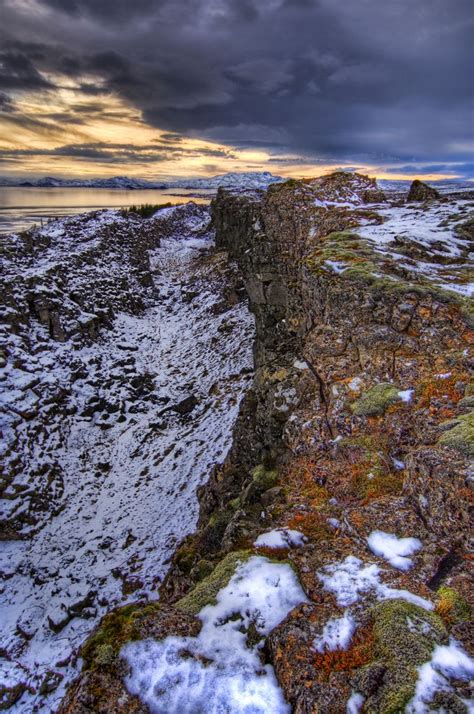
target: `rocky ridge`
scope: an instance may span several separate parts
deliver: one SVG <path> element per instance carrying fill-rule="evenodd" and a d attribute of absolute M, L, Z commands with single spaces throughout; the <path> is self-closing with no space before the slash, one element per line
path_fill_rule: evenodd
<path fill-rule="evenodd" d="M 361 176 L 338 173 L 320 180 L 291 181 L 260 191 L 235 194 L 221 190 L 211 206 L 217 246 L 239 262 L 256 325 L 254 382 L 242 403 L 229 456 L 200 490 L 200 514 L 197 532 L 182 542 L 160 591 L 160 601 L 112 611 L 83 648 L 84 670 L 60 707 L 61 712 L 147 712 L 143 697 L 158 711 L 166 711 L 166 697 L 181 684 L 160 674 L 160 656 L 152 643 L 182 642 L 187 658 L 205 658 L 196 680 L 214 665 L 208 650 L 196 644 L 212 608 L 220 608 L 239 581 L 244 564 L 290 563 L 302 587 L 301 602 L 268 631 L 251 609 L 228 611 L 229 622 L 241 619 L 242 637 L 263 668 L 253 674 L 241 663 L 251 682 L 274 675 L 293 712 L 422 712 L 437 709 L 468 713 L 472 673 L 472 589 L 469 534 L 473 449 L 472 346 L 474 339 L 471 302 L 472 199 L 443 200 L 413 208 L 387 202 L 373 180 Z M 127 659 L 122 646 L 131 640 L 144 642 L 137 659 Z M 153 688 L 138 672 L 147 670 L 150 656 L 155 667 Z M 190 706 L 193 711 L 191 682 L 185 683 Z"/>

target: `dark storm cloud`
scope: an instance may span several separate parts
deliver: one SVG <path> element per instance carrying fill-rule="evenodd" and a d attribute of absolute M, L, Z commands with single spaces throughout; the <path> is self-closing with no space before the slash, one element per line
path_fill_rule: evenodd
<path fill-rule="evenodd" d="M 0 112 L 7 113 L 13 112 L 14 110 L 14 104 L 11 99 L 8 95 L 1 92 L 0 93 Z"/>
<path fill-rule="evenodd" d="M 8 90 L 25 89 L 41 89 L 51 87 L 50 83 L 38 72 L 33 63 L 28 57 L 20 53 L 19 52 L 0 52 L 0 88 Z"/>
<path fill-rule="evenodd" d="M 261 146 L 321 159 L 388 162 L 435 161 L 441 163 L 466 160 L 467 143 L 472 142 L 472 45 L 473 21 L 471 0 L 391 0 L 239 0 L 35 0 L 42 12 L 26 14 L 15 0 L 0 0 L 4 8 L 4 30 L 10 53 L 0 68 L 0 87 L 7 91 L 14 88 L 39 88 L 47 86 L 43 71 L 59 71 L 77 78 L 91 96 L 114 91 L 141 110 L 146 121 L 174 135 L 190 135 L 242 146 Z M 97 75 L 97 83 L 90 81 L 90 74 Z"/>

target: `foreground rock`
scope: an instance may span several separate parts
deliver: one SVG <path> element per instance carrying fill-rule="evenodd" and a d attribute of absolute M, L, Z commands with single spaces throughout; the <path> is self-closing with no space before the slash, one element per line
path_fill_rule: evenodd
<path fill-rule="evenodd" d="M 182 543 L 160 592 L 158 646 L 137 643 L 134 651 L 148 676 L 157 677 L 156 707 L 165 695 L 158 652 L 168 645 L 176 612 L 186 612 L 205 633 L 211 608 L 227 606 L 222 624 L 240 622 L 248 651 L 261 657 L 262 677 L 274 674 L 293 712 L 335 712 L 468 711 L 469 681 L 473 677 L 471 612 L 473 591 L 468 534 L 472 443 L 472 346 L 474 342 L 469 255 L 472 248 L 472 198 L 417 212 L 402 205 L 389 205 L 368 178 L 338 173 L 323 180 L 286 183 L 242 196 L 220 191 L 212 207 L 217 243 L 239 262 L 256 322 L 255 380 L 242 405 L 229 457 L 200 493 L 201 510 L 198 531 Z M 114 629 L 106 621 L 84 648 L 85 671 L 63 705 L 63 711 L 113 711 L 130 695 L 124 684 L 135 662 L 124 658 L 123 643 L 134 638 L 128 619 L 141 620 L 145 611 L 138 606 L 133 612 L 117 611 Z M 266 632 L 256 614 L 253 629 L 236 601 L 229 605 L 229 589 L 235 588 L 243 566 L 256 557 L 265 562 L 290 562 L 304 591 L 300 603 Z M 174 654 L 174 663 L 191 658 L 198 670 L 200 658 L 193 646 Z M 204 667 L 219 665 L 219 655 L 205 650 Z M 86 683 L 101 676 L 107 694 Z M 165 694 L 172 697 L 179 683 L 169 681 Z M 194 690 L 189 682 L 190 709 Z M 143 679 L 143 694 L 151 686 Z"/>

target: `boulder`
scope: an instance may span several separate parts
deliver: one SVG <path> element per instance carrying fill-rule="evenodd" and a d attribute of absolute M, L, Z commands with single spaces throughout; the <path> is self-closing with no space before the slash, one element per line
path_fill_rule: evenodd
<path fill-rule="evenodd" d="M 432 187 L 429 186 L 425 183 L 419 180 L 414 180 L 411 185 L 408 195 L 407 200 L 408 202 L 417 201 L 429 201 L 439 199 L 440 195 L 438 191 Z"/>

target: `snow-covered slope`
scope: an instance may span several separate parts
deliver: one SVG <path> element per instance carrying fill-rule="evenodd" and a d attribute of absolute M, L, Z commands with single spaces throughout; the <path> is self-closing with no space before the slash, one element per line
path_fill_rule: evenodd
<path fill-rule="evenodd" d="M 253 321 L 244 302 L 225 299 L 234 274 L 223 254 L 214 254 L 207 208 L 189 204 L 159 212 L 155 218 L 145 221 L 113 211 L 58 221 L 32 234 L 30 247 L 20 235 L 7 241 L 3 270 L 10 287 L 4 294 L 2 347 L 4 400 L 0 405 L 5 449 L 2 459 L 7 470 L 0 563 L 2 579 L 0 640 L 9 657 L 1 661 L 0 682 L 7 688 L 1 696 L 19 712 L 51 712 L 76 671 L 76 650 L 106 610 L 123 603 L 154 596 L 178 541 L 195 528 L 198 511 L 196 488 L 209 478 L 214 464 L 225 459 L 241 398 L 250 380 Z"/>

